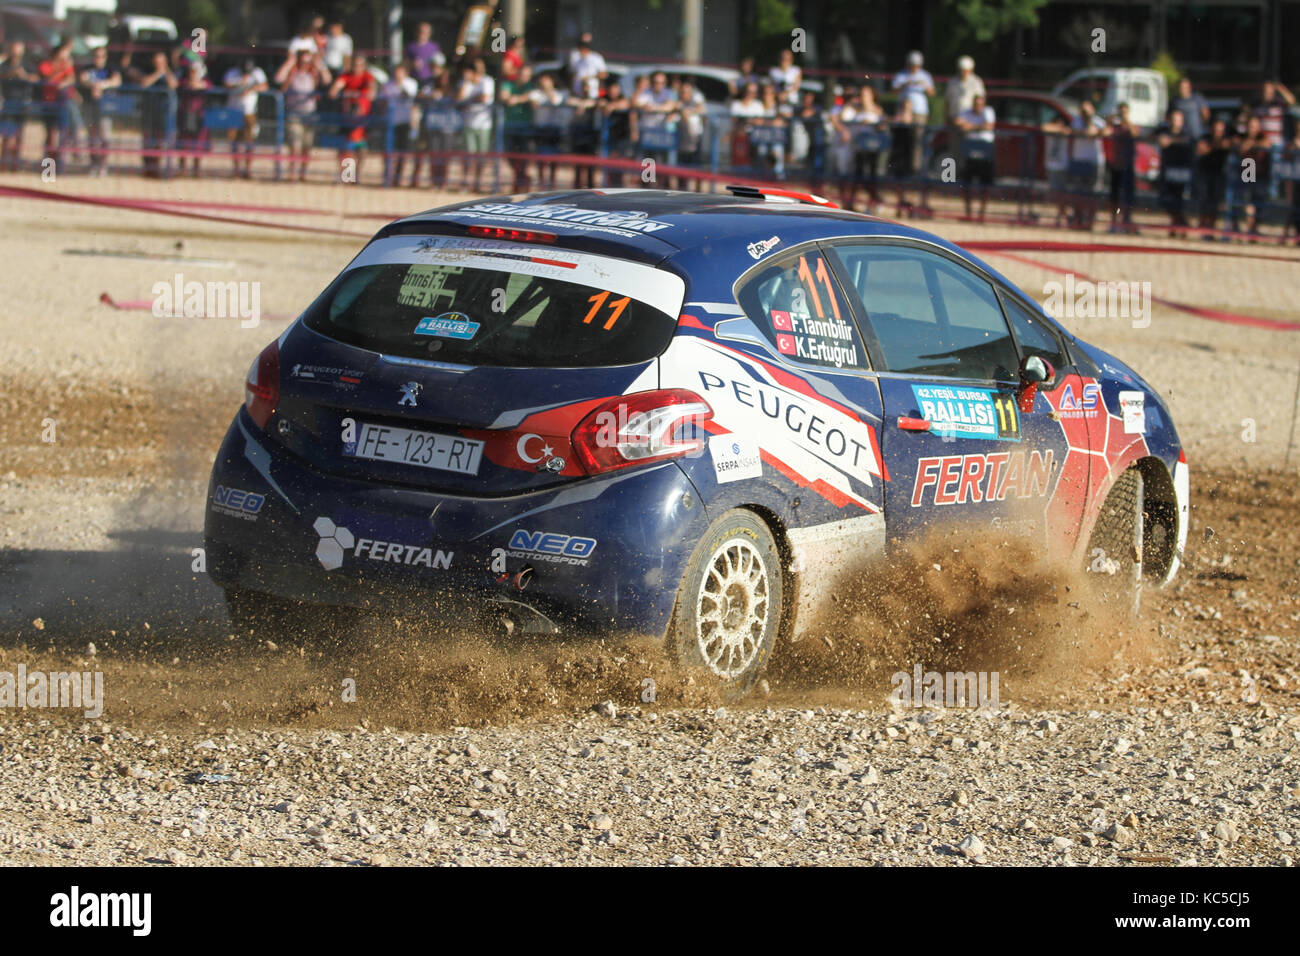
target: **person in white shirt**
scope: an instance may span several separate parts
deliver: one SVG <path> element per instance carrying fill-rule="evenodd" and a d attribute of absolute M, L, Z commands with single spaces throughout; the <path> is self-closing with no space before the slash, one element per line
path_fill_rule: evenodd
<path fill-rule="evenodd" d="M 770 79 L 781 99 L 786 102 L 793 104 L 797 103 L 802 79 L 802 73 L 800 68 L 794 64 L 794 53 L 789 49 L 783 49 L 780 54 L 778 65 L 772 67 L 769 72 Z"/>
<path fill-rule="evenodd" d="M 332 81 L 331 73 L 312 52 L 302 50 L 288 58 L 275 75 L 274 79 L 284 98 L 287 146 L 290 154 L 298 158 L 290 167 L 291 175 L 295 164 L 299 181 L 305 181 L 313 140 L 313 123 L 318 106 L 317 101 L 318 89 L 327 88 Z"/>
<path fill-rule="evenodd" d="M 866 184 L 871 205 L 880 201 L 877 182 L 879 159 L 884 141 L 882 127 L 886 117 L 875 99 L 874 88 L 865 82 L 859 90 L 831 114 L 831 122 L 835 135 L 835 157 L 838 172 L 841 178 L 841 206 L 853 210 L 859 185 Z"/>
<path fill-rule="evenodd" d="M 636 113 L 636 124 L 638 140 L 642 153 L 658 162 L 667 163 L 670 157 L 670 148 L 664 145 L 676 130 L 670 122 L 670 116 L 678 109 L 678 96 L 668 83 L 666 74 L 660 70 L 651 75 L 649 86 L 640 88 L 633 97 L 632 104 Z M 647 142 L 647 134 L 654 138 Z"/>
<path fill-rule="evenodd" d="M 740 97 L 729 104 L 730 115 L 737 121 L 732 124 L 731 143 L 731 166 L 736 167 L 747 167 L 751 165 L 753 149 L 750 143 L 749 134 L 754 122 L 765 116 L 765 109 L 761 96 L 759 83 L 749 82 L 744 85 Z"/>
<path fill-rule="evenodd" d="M 679 127 L 678 161 L 682 164 L 689 164 L 699 161 L 699 153 L 703 145 L 705 122 L 706 101 L 703 95 L 690 80 L 684 80 L 679 88 L 677 95 L 677 116 Z"/>
<path fill-rule="evenodd" d="M 652 74 L 649 87 L 638 91 L 633 100 L 633 105 L 644 113 L 652 115 L 642 117 L 642 123 L 656 122 L 661 125 L 667 115 L 675 110 L 678 104 L 677 94 L 668 83 L 666 73 L 659 71 Z"/>
<path fill-rule="evenodd" d="M 318 53 L 318 45 L 310 23 L 305 23 L 299 33 L 290 40 L 288 53 L 295 56 L 298 52 L 309 52 L 314 54 Z"/>
<path fill-rule="evenodd" d="M 328 69 L 335 73 L 341 72 L 353 53 L 353 38 L 345 32 L 342 22 L 336 21 L 330 24 L 323 55 L 323 60 Z"/>
<path fill-rule="evenodd" d="M 579 38 L 576 48 L 569 53 L 568 66 L 572 93 L 585 99 L 597 99 L 600 94 L 600 86 L 607 76 L 607 66 L 603 56 L 592 49 L 592 38 L 590 33 L 583 33 Z"/>
<path fill-rule="evenodd" d="M 975 64 L 971 56 L 961 56 L 958 61 L 958 73 L 949 80 L 945 93 L 945 98 L 948 116 L 954 118 L 964 111 L 970 109 L 976 96 L 985 96 L 986 92 L 983 81 L 974 71 Z"/>
<path fill-rule="evenodd" d="M 1101 171 L 1105 165 L 1104 138 L 1108 126 L 1097 113 L 1091 99 L 1080 102 L 1080 114 L 1071 119 L 1069 164 L 1066 177 L 1067 187 L 1074 196 L 1074 227 L 1090 231 L 1096 216 L 1096 197 Z"/>
<path fill-rule="evenodd" d="M 243 62 L 242 66 L 232 67 L 223 77 L 223 84 L 228 93 L 227 107 L 241 112 L 243 119 L 242 127 L 229 131 L 232 147 L 234 175 L 241 176 L 241 152 L 242 156 L 242 177 L 251 179 L 251 153 L 258 133 L 257 106 L 259 94 L 269 88 L 267 75 L 251 59 Z M 314 42 L 309 52 L 315 53 Z"/>
<path fill-rule="evenodd" d="M 970 108 L 976 95 L 985 95 L 986 91 L 982 80 L 974 72 L 974 60 L 968 56 L 961 56 L 957 63 L 958 72 L 949 81 L 945 90 L 946 119 L 948 126 L 949 149 L 953 155 L 964 157 L 963 132 L 956 120 L 959 115 Z"/>
<path fill-rule="evenodd" d="M 792 111 L 790 105 L 779 99 L 776 90 L 771 86 L 765 86 L 762 91 L 763 114 L 761 119 L 756 120 L 754 125 L 761 130 L 756 134 L 751 131 L 751 141 L 757 137 L 759 141 L 755 145 L 757 153 L 763 157 L 768 168 L 777 178 L 784 178 L 785 168 L 786 143 L 788 132 L 788 118 Z"/>
<path fill-rule="evenodd" d="M 534 151 L 539 154 L 556 154 L 562 151 L 566 127 L 567 111 L 563 109 L 569 99 L 563 90 L 556 87 L 553 76 L 544 73 L 537 81 L 537 86 L 520 95 L 514 102 L 527 102 L 531 105 L 535 138 Z M 558 163 L 538 161 L 537 180 L 540 187 L 555 188 Z"/>
<path fill-rule="evenodd" d="M 704 140 L 706 100 L 689 79 L 683 79 L 675 92 L 674 110 L 668 119 L 676 125 L 676 165 L 681 167 L 701 164 Z M 693 180 L 681 175 L 676 181 L 675 189 L 688 190 L 693 187 Z M 670 179 L 668 188 L 674 188 Z"/>
<path fill-rule="evenodd" d="M 411 132 L 416 99 L 419 89 L 417 81 L 409 75 L 409 69 L 405 63 L 399 63 L 393 67 L 390 79 L 381 87 L 378 98 L 381 103 L 391 136 L 385 136 L 386 145 L 391 143 L 392 152 L 385 150 L 385 183 L 400 183 L 406 155 L 411 146 Z"/>
<path fill-rule="evenodd" d="M 980 204 L 978 221 L 984 221 L 987 202 L 988 190 L 994 179 L 994 159 L 993 154 L 996 116 L 994 110 L 986 104 L 985 95 L 979 94 L 974 99 L 971 108 L 958 114 L 956 122 L 964 135 L 965 162 L 963 171 L 964 199 L 967 220 L 971 218 L 973 187 L 978 185 Z"/>
<path fill-rule="evenodd" d="M 932 77 L 923 67 L 923 57 L 919 51 L 911 51 L 907 57 L 907 69 L 895 75 L 892 84 L 892 88 L 901 92 L 908 102 L 915 122 L 922 124 L 928 119 L 929 107 L 928 97 L 936 94 Z"/>
<path fill-rule="evenodd" d="M 729 109 L 731 116 L 741 118 L 761 118 L 765 112 L 760 93 L 760 87 L 755 81 L 746 84 L 740 97 L 731 103 Z"/>
<path fill-rule="evenodd" d="M 893 77 L 892 88 L 901 92 L 900 101 L 900 115 L 902 110 L 902 104 L 906 104 L 906 113 L 911 130 L 911 153 L 910 162 L 913 173 L 921 171 L 926 145 L 926 129 L 929 113 L 929 97 L 936 94 L 932 76 L 923 67 L 923 55 L 915 50 L 909 53 L 906 59 L 906 69 Z M 928 213 L 927 194 L 927 183 L 922 183 L 921 210 Z"/>
<path fill-rule="evenodd" d="M 472 154 L 482 154 L 487 152 L 490 146 L 492 127 L 492 113 L 495 96 L 495 83 L 487 73 L 484 59 L 477 58 L 463 68 L 457 100 L 462 113 L 465 144 L 466 151 Z M 478 192 L 484 163 L 481 156 L 475 156 L 467 162 L 472 170 L 472 189 Z"/>
<path fill-rule="evenodd" d="M 1071 228 L 1092 228 L 1091 194 L 1096 190 L 1098 174 L 1104 161 L 1102 142 L 1105 126 L 1089 99 L 1080 104 L 1080 115 L 1069 118 L 1068 122 L 1052 121 L 1040 127 L 1045 135 L 1045 167 L 1048 171 L 1050 187 L 1057 197 L 1056 226 L 1065 218 Z"/>

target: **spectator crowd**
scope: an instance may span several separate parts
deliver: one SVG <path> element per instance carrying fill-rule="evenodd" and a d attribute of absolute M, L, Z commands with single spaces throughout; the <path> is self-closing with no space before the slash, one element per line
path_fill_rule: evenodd
<path fill-rule="evenodd" d="M 1146 131 L 1131 122 L 1127 103 L 1103 117 L 1086 98 L 1071 117 L 1028 130 L 1001 123 L 972 58 L 962 55 L 941 91 L 919 51 L 908 53 L 898 73 L 830 86 L 830 78 L 807 77 L 788 48 L 766 69 L 748 57 L 705 90 L 706 68 L 612 69 L 587 33 L 558 62 L 533 63 L 523 36 L 512 36 L 502 52 L 470 50 L 449 59 L 428 23 L 419 23 L 399 62 L 372 63 L 339 23 L 314 17 L 290 41 L 278 66 L 242 56 L 217 73 L 206 55 L 187 42 L 168 50 L 94 49 L 87 62 L 75 63 L 69 41 L 34 63 L 17 41 L 0 53 L 0 171 L 20 170 L 29 125 L 42 126 L 41 157 L 60 169 L 77 156 L 92 177 L 108 174 L 115 154 L 138 155 L 146 176 L 200 175 L 201 164 L 219 158 L 234 177 L 253 177 L 256 163 L 273 162 L 276 177 L 306 180 L 316 150 L 334 151 L 359 181 L 366 155 L 381 155 L 383 184 L 485 190 L 634 184 L 689 187 L 693 180 L 721 172 L 834 187 L 842 206 L 875 212 L 892 190 L 895 216 L 930 216 L 932 191 L 959 190 L 967 218 L 984 220 L 991 191 L 1034 199 L 1033 151 L 1039 150 L 1057 225 L 1090 230 L 1104 206 L 1112 231 L 1134 231 L 1139 148 L 1158 150 L 1159 172 L 1152 189 L 1173 234 L 1220 229 L 1257 235 L 1271 208 L 1287 232 L 1300 233 L 1300 136 L 1290 115 L 1296 100 L 1282 83 L 1264 83 L 1258 100 L 1233 116 L 1216 115 L 1188 77 L 1181 78 L 1162 125 Z M 1022 172 L 1012 184 L 1000 169 L 999 144 L 1018 137 Z M 124 134 L 137 134 L 139 146 L 123 146 Z"/>

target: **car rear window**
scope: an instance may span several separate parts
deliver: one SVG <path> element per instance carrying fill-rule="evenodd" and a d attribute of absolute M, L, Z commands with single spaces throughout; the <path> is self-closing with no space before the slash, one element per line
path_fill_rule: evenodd
<path fill-rule="evenodd" d="M 675 330 L 685 290 L 681 277 L 637 263 L 537 245 L 444 237 L 397 236 L 374 241 L 309 308 L 303 319 L 309 328 L 350 345 L 390 355 L 469 365 L 529 367 L 596 367 L 641 363 L 659 355 L 667 346 Z"/>

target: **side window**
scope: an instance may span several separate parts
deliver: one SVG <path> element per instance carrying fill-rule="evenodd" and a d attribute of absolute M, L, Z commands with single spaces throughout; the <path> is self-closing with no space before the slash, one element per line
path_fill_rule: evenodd
<path fill-rule="evenodd" d="M 739 301 L 746 313 L 780 354 L 795 362 L 820 367 L 865 369 L 869 363 L 847 304 L 827 261 L 819 251 L 812 250 L 777 262 L 753 276 L 739 292 Z"/>
<path fill-rule="evenodd" d="M 835 246 L 835 251 L 856 291 L 889 371 L 987 381 L 1016 381 L 1019 358 L 993 287 L 968 269 L 932 252 L 906 247 L 866 244 Z"/>
<path fill-rule="evenodd" d="M 1011 123 L 1028 125 L 1034 122 L 1034 105 L 1032 101 L 1011 98 L 997 104 L 999 115 L 1003 116 L 1006 122 Z"/>
<path fill-rule="evenodd" d="M 705 98 L 707 102 L 714 102 L 727 103 L 730 97 L 730 88 L 725 81 L 711 76 L 691 75 L 691 79 L 696 88 Z"/>
<path fill-rule="evenodd" d="M 1006 313 L 1024 356 L 1037 355 L 1045 359 L 1058 371 L 1070 364 L 1062 342 L 1054 329 L 1040 316 L 1036 315 L 1009 295 L 1004 295 L 1003 300 Z"/>

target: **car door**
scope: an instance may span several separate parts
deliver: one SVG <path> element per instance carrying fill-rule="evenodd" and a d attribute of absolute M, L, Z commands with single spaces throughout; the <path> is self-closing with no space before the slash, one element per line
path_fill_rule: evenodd
<path fill-rule="evenodd" d="M 845 287 L 858 294 L 869 351 L 878 371 L 884 409 L 882 451 L 891 479 L 885 490 L 886 524 L 890 541 L 916 535 L 933 523 L 953 521 L 1012 523 L 1040 531 L 1064 453 L 1058 425 L 1049 417 L 1050 407 L 1033 395 L 1032 411 L 1021 410 L 1019 383 L 1020 352 L 1003 311 L 1002 300 L 991 279 L 938 247 L 889 240 L 838 243 L 832 250 Z"/>
<path fill-rule="evenodd" d="M 713 409 L 714 422 L 728 431 L 709 440 L 718 487 L 712 488 L 708 472 L 699 477 L 712 509 L 767 503 L 755 482 L 730 481 L 748 476 L 774 482 L 773 509 L 785 520 L 792 570 L 797 574 L 795 636 L 802 635 L 820 609 L 836 597 L 836 585 L 861 562 L 885 548 L 884 498 L 889 481 L 879 444 L 883 426 L 881 393 L 848 290 L 835 274 L 826 248 L 807 242 L 752 269 L 736 284 L 737 300 L 745 315 L 716 323 L 715 334 L 724 351 L 706 350 L 695 358 L 700 393 Z M 731 466 L 753 459 L 754 471 Z"/>
<path fill-rule="evenodd" d="M 821 247 L 811 242 L 774 258 L 749 273 L 737 286 L 738 301 L 746 318 L 721 321 L 715 329 L 719 341 L 742 344 L 762 362 L 746 370 L 719 373 L 705 382 L 703 396 L 715 407 L 715 417 L 733 416 L 761 449 L 765 463 L 811 493 L 803 495 L 794 521 L 798 527 L 882 513 L 884 472 L 879 443 L 882 407 L 880 393 L 850 302 Z"/>

